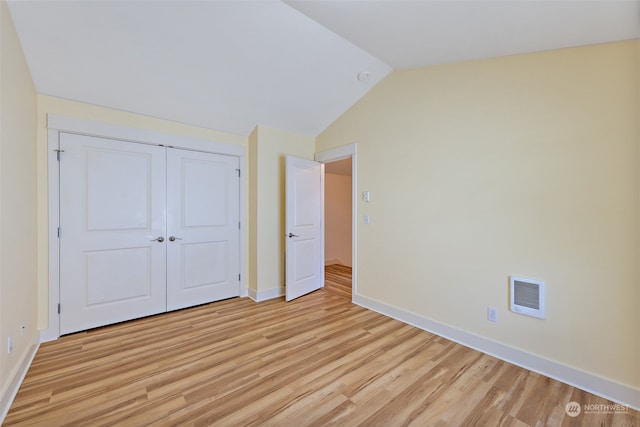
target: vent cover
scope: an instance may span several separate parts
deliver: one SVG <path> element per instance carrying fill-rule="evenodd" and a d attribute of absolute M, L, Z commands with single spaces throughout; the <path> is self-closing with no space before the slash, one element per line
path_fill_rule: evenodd
<path fill-rule="evenodd" d="M 545 282 L 527 278 L 512 276 L 510 278 L 510 310 L 516 313 L 522 314 L 543 319 L 545 318 Z"/>

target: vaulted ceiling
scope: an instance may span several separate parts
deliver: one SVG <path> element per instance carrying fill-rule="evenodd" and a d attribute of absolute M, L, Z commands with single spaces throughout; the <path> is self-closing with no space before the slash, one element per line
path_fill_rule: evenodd
<path fill-rule="evenodd" d="M 630 39 L 640 38 L 640 0 L 563 1 L 479 0 L 463 1 L 345 0 L 339 1 L 317 0 L 208 0 L 8 0 L 9 7 L 38 93 L 49 95 L 248 136 L 257 124 L 313 136 L 321 132 L 395 68 L 406 68 Z"/>

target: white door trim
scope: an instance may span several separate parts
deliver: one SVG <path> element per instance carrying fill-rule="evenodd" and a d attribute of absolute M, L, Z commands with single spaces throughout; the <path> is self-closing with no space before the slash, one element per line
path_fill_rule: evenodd
<path fill-rule="evenodd" d="M 41 342 L 56 340 L 60 335 L 58 308 L 59 300 L 59 242 L 58 237 L 59 215 L 59 174 L 57 157 L 59 146 L 59 133 L 72 133 L 146 144 L 168 146 L 190 150 L 235 156 L 240 158 L 240 218 L 243 223 L 247 224 L 246 190 L 247 186 L 245 165 L 246 161 L 246 147 L 242 146 L 146 130 L 53 114 L 47 114 L 48 138 L 48 184 L 49 232 L 48 257 L 49 261 L 48 310 L 48 327 L 40 331 Z M 242 226 L 240 232 L 240 271 L 244 272 L 247 261 L 245 257 L 245 243 L 248 237 L 248 226 Z M 248 296 L 247 277 L 242 277 L 240 283 L 240 297 Z"/>
<path fill-rule="evenodd" d="M 358 218 L 357 205 L 358 201 L 357 172 L 357 143 L 353 143 L 347 145 L 319 152 L 315 154 L 315 160 L 322 163 L 326 163 L 345 159 L 350 157 L 352 160 L 352 302 L 357 293 L 357 234 Z"/>
<path fill-rule="evenodd" d="M 246 155 L 246 148 L 242 146 L 195 138 L 123 126 L 54 114 L 47 114 L 47 129 L 63 132 L 73 133 L 104 138 L 155 145 L 162 145 L 191 150 L 242 157 Z"/>

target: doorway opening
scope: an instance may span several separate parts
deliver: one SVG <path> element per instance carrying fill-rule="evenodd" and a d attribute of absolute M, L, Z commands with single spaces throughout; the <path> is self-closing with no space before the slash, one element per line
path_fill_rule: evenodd
<path fill-rule="evenodd" d="M 352 163 L 352 159 L 350 158 L 325 163 L 324 174 L 324 202 L 325 248 L 324 252 L 325 276 L 325 287 L 327 291 L 342 297 L 352 300 Z"/>
<path fill-rule="evenodd" d="M 355 266 L 357 249 L 356 230 L 357 223 L 356 174 L 356 144 L 345 146 L 315 154 L 316 160 L 324 163 L 324 262 L 325 274 L 324 289 L 332 294 L 352 300 L 356 292 Z"/>

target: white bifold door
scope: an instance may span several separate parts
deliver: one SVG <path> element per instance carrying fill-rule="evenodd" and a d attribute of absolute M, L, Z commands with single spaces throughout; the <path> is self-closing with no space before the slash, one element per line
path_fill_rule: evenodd
<path fill-rule="evenodd" d="M 64 334 L 239 295 L 239 158 L 65 133 L 60 135 L 60 323 L 60 333 Z"/>

